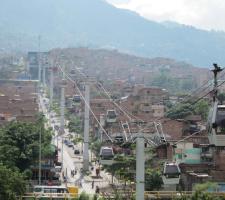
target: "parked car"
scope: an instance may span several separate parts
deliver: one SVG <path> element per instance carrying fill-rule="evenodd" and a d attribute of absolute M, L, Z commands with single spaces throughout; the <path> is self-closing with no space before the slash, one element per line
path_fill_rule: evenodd
<path fill-rule="evenodd" d="M 64 141 L 64 145 L 65 143 L 68 147 L 69 141 L 65 139 Z"/>
<path fill-rule="evenodd" d="M 80 152 L 78 149 L 75 149 L 74 151 L 74 155 L 75 153 L 76 155 L 81 153 Z"/>
<path fill-rule="evenodd" d="M 69 141 L 67 145 L 69 147 L 74 147 L 73 143 Z"/>

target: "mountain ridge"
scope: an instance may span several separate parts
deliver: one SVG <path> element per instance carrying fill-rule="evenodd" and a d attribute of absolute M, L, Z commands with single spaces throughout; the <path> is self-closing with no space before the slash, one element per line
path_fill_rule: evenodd
<path fill-rule="evenodd" d="M 82 46 L 98 48 L 106 47 L 139 56 L 156 57 L 166 57 L 190 63 L 199 66 L 209 66 L 213 62 L 217 62 L 221 64 L 225 64 L 225 58 L 222 57 L 225 53 L 225 33 L 201 30 L 193 27 L 181 25 L 173 26 L 148 20 L 142 17 L 135 12 L 117 8 L 102 0 L 78 0 L 74 1 L 70 0 L 37 0 L 22 0 L 18 1 L 10 0 L 3 0 L 0 10 L 0 26 L 4 31 L 0 35 L 0 47 L 7 49 L 7 44 L 12 48 L 26 51 L 33 50 L 37 50 L 38 45 L 37 38 L 41 34 L 41 50 L 48 50 L 59 47 L 77 47 Z M 7 39 L 7 34 L 11 36 Z"/>

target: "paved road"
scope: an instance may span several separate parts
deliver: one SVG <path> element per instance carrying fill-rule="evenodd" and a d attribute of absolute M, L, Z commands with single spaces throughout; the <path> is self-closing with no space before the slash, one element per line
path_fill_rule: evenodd
<path fill-rule="evenodd" d="M 111 175 L 106 173 L 103 171 L 100 172 L 100 177 L 96 179 L 96 175 L 95 172 L 96 168 L 99 168 L 99 166 L 92 163 L 93 170 L 91 170 L 91 165 L 90 168 L 90 175 L 86 176 L 85 176 L 81 173 L 83 165 L 83 158 L 82 154 L 78 155 L 75 155 L 73 149 L 65 145 L 61 140 L 66 138 L 69 133 L 69 132 L 66 128 L 65 133 L 63 136 L 57 136 L 58 132 L 54 128 L 54 127 L 59 119 L 56 117 L 52 117 L 56 115 L 55 114 L 54 112 L 48 113 L 46 105 L 46 103 L 48 99 L 41 97 L 40 100 L 40 111 L 41 111 L 45 114 L 47 121 L 47 126 L 53 128 L 55 134 L 53 137 L 52 143 L 56 145 L 57 147 L 57 139 L 58 137 L 58 146 L 61 150 L 59 152 L 59 161 L 63 163 L 63 168 L 62 172 L 61 177 L 63 184 L 72 185 L 76 185 L 80 188 L 80 192 L 84 191 L 89 194 L 94 194 L 97 185 L 100 188 L 108 186 L 111 180 Z M 79 149 L 81 153 L 82 151 L 82 147 L 80 143 L 73 148 Z M 72 176 L 71 172 L 72 170 L 77 171 L 76 175 Z M 63 177 L 62 175 L 66 176 L 67 180 L 66 182 L 63 181 Z M 89 152 L 90 157 L 91 156 L 91 152 Z"/>

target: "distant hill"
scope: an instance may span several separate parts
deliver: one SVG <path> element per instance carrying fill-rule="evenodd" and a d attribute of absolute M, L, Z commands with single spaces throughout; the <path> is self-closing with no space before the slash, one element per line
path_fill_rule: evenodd
<path fill-rule="evenodd" d="M 65 59 L 72 60 L 73 61 L 72 70 L 75 66 L 79 66 L 80 70 L 85 74 L 96 77 L 101 80 L 110 85 L 116 80 L 129 83 L 132 85 L 135 84 L 143 84 L 149 86 L 155 86 L 159 87 L 164 88 L 173 93 L 185 92 L 189 92 L 192 90 L 194 90 L 200 86 L 205 85 L 205 81 L 211 79 L 211 73 L 208 69 L 195 67 L 189 64 L 182 62 L 178 62 L 172 59 L 160 58 L 148 59 L 150 58 L 139 57 L 121 53 L 115 50 L 106 50 L 100 49 L 96 50 L 85 48 L 70 48 L 66 49 L 55 49 L 50 52 L 52 59 L 60 58 L 60 55 L 65 55 Z M 67 69 L 68 73 L 70 72 L 69 67 L 72 67 L 67 63 Z M 65 62 L 70 63 L 72 62 Z"/>
<path fill-rule="evenodd" d="M 74 47 L 85 46 L 95 48 L 119 49 L 121 51 L 142 56 L 155 57 L 166 57 L 188 62 L 198 66 L 208 67 L 214 62 L 221 64 L 225 64 L 225 32 L 206 31 L 200 30 L 193 27 L 176 24 L 168 22 L 166 23 L 159 23 L 144 19 L 136 13 L 126 10 L 116 8 L 102 0 L 21 0 L 17 1 L 13 0 L 2 0 L 0 7 L 0 50 L 10 50 L 14 49 L 27 50 L 37 50 L 38 43 L 37 40 L 39 33 L 42 37 L 41 49 L 45 50 L 57 47 Z"/>

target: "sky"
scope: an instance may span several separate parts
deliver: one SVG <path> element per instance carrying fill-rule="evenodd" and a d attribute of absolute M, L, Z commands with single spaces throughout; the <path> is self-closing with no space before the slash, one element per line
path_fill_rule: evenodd
<path fill-rule="evenodd" d="M 210 30 L 214 29 L 215 30 L 221 30 L 225 31 L 225 0 L 105 0 L 117 7 L 122 8 L 128 9 L 134 11 L 138 13 L 142 16 L 148 19 L 161 22 L 162 21 L 174 21 L 183 24 L 190 25 L 194 26 L 198 28 Z"/>

